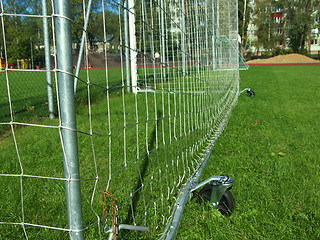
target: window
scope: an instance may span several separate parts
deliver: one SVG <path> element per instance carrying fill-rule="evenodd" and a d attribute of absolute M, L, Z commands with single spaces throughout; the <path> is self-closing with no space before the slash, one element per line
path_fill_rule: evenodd
<path fill-rule="evenodd" d="M 278 28 L 275 30 L 275 34 L 281 35 L 283 33 L 283 29 L 282 28 Z"/>
<path fill-rule="evenodd" d="M 311 44 L 313 45 L 317 45 L 318 43 L 318 39 L 311 39 Z"/>
<path fill-rule="evenodd" d="M 275 17 L 274 19 L 276 23 L 282 23 L 282 18 L 280 17 Z"/>

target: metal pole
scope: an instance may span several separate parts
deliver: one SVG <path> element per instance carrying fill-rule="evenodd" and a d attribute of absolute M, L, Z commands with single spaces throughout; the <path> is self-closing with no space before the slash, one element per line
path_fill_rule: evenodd
<path fill-rule="evenodd" d="M 198 4 L 197 0 L 195 0 L 195 13 L 196 17 L 195 15 L 196 23 L 196 48 L 195 52 L 197 64 L 196 65 L 197 69 L 197 73 L 200 73 L 200 55 L 199 51 L 200 46 L 199 39 L 199 17 Z"/>
<path fill-rule="evenodd" d="M 160 3 L 160 10 L 161 28 L 161 61 L 163 76 L 162 76 L 164 80 L 166 77 L 166 64 L 167 66 L 166 59 L 166 55 L 165 32 L 165 19 L 164 10 L 165 12 L 164 5 L 164 0 L 161 0 Z"/>
<path fill-rule="evenodd" d="M 217 0 L 216 5 L 216 24 L 217 22 L 216 29 L 216 36 L 217 42 L 216 42 L 218 46 L 216 46 L 216 50 L 217 66 L 219 70 L 221 67 L 221 55 L 222 51 L 221 48 L 220 31 L 220 4 L 219 6 L 220 2 L 221 1 Z"/>
<path fill-rule="evenodd" d="M 64 173 L 66 180 L 66 195 L 68 219 L 70 231 L 70 240 L 80 240 L 84 239 L 82 213 L 82 206 L 80 182 L 80 176 L 78 156 L 78 152 L 76 126 L 76 117 L 74 91 L 74 80 L 72 74 L 72 46 L 70 16 L 70 0 L 54 0 L 55 16 L 55 25 L 56 43 L 58 75 L 58 90 L 60 106 L 60 116 L 61 134 L 64 157 Z"/>
<path fill-rule="evenodd" d="M 232 34 L 233 33 L 231 29 L 230 30 L 231 26 L 231 15 L 230 2 L 228 2 L 228 8 L 227 6 L 228 12 L 228 41 L 230 41 L 226 44 L 230 45 L 228 47 L 229 56 L 228 59 L 228 63 L 231 69 L 232 68 L 234 67 L 233 58 L 234 58 L 232 46 L 233 43 Z"/>
<path fill-rule="evenodd" d="M 235 16 L 236 22 L 235 27 L 234 31 L 235 29 L 236 38 L 234 42 L 236 63 L 237 69 L 238 71 L 240 68 L 240 63 L 239 63 L 240 61 L 239 56 L 243 57 L 242 56 L 242 54 L 240 52 L 241 49 L 239 49 L 239 44 L 237 38 L 238 40 L 238 34 L 239 30 L 238 25 L 238 11 L 235 11 L 236 17 Z M 236 0 L 235 5 L 236 3 L 236 9 L 238 9 L 239 5 L 238 7 L 238 3 Z M 237 73 L 239 76 L 239 71 Z M 244 62 L 245 64 L 245 61 Z"/>
<path fill-rule="evenodd" d="M 54 108 L 53 87 L 52 83 L 51 66 L 50 49 L 49 30 L 48 25 L 47 10 L 47 0 L 42 0 L 42 6 L 43 22 L 44 40 L 45 60 L 47 89 L 48 101 L 49 116 L 52 120 L 54 117 Z"/>
<path fill-rule="evenodd" d="M 185 0 L 181 0 L 181 12 L 182 10 L 181 17 L 181 47 L 182 59 L 182 63 L 183 75 L 187 74 L 186 73 L 186 60 L 185 43 L 185 36 L 186 32 L 185 23 Z"/>
<path fill-rule="evenodd" d="M 156 63 L 156 59 L 154 46 L 154 42 L 153 33 L 151 29 L 150 31 L 150 26 L 153 26 L 153 24 L 150 25 L 149 23 L 147 9 L 146 2 L 144 1 L 142 2 L 143 10 L 144 11 L 142 11 L 145 17 L 144 20 L 146 23 L 146 29 L 150 46 L 151 55 L 153 60 L 152 63 L 153 68 L 154 88 L 156 88 L 157 80 Z M 150 7 L 152 10 L 152 3 L 150 3 Z M 152 16 L 151 17 L 152 19 Z"/>
<path fill-rule="evenodd" d="M 33 52 L 33 48 L 32 37 L 30 37 L 30 41 L 31 55 L 31 69 L 34 69 Z"/>
<path fill-rule="evenodd" d="M 92 0 L 89 0 L 86 14 L 84 22 L 84 26 L 82 35 L 80 47 L 79 52 L 76 69 L 75 77 L 74 82 L 75 80 L 74 89 L 74 93 L 76 93 L 77 88 L 78 76 L 79 76 L 82 59 L 85 46 L 85 42 L 88 25 L 90 14 L 91 10 Z"/>
<path fill-rule="evenodd" d="M 129 18 L 129 27 L 130 47 L 130 56 L 131 76 L 131 81 L 132 91 L 133 93 L 137 93 L 137 55 L 136 38 L 135 21 L 135 17 L 134 0 L 128 0 Z"/>
<path fill-rule="evenodd" d="M 206 4 L 202 3 L 204 5 L 205 9 L 205 25 L 204 23 L 205 31 L 205 37 L 206 53 L 206 67 L 208 70 L 209 66 L 209 41 L 208 26 L 209 26 L 208 21 L 208 6 L 206 2 Z"/>
<path fill-rule="evenodd" d="M 125 53 L 126 71 L 126 80 L 127 92 L 130 92 L 130 59 L 129 61 L 130 56 L 129 45 L 128 20 L 128 1 L 126 0 L 124 2 L 125 9 L 124 7 L 124 31 L 125 43 L 124 41 L 125 49 Z"/>
<path fill-rule="evenodd" d="M 217 68 L 216 57 L 216 50 L 215 48 L 217 35 L 216 32 L 216 16 L 215 12 L 216 6 L 214 1 L 212 1 L 212 23 L 213 21 L 212 28 L 212 59 L 212 65 L 213 69 L 215 69 Z"/>

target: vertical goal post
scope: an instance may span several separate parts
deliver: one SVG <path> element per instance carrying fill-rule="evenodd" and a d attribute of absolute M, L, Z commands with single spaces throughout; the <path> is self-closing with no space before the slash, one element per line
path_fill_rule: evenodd
<path fill-rule="evenodd" d="M 54 5 L 54 14 L 56 46 L 57 82 L 58 87 L 57 91 L 59 107 L 60 136 L 63 153 L 63 158 L 66 193 L 66 200 L 68 220 L 70 231 L 70 239 L 75 240 L 80 240 L 84 239 L 83 226 L 82 201 L 81 195 L 80 176 L 78 152 L 78 148 L 76 116 L 74 85 L 72 58 L 72 43 L 70 15 L 70 5 L 69 1 L 63 0 L 55 0 Z"/>
<path fill-rule="evenodd" d="M 237 1 L 233 0 L 36 0 L 29 1 L 0 0 L 0 47 L 7 66 L 0 71 L 0 134 L 1 138 L 0 175 L 0 190 L 4 193 L 0 197 L 0 239 L 99 239 L 172 239 L 176 236 L 184 207 L 196 186 L 202 186 L 210 180 L 197 184 L 201 179 L 201 174 L 219 137 L 223 131 L 239 96 L 239 65 L 238 36 Z M 8 68 L 16 58 L 33 60 L 39 68 L 26 69 Z M 216 194 L 211 200 L 215 205 L 220 194 Z"/>

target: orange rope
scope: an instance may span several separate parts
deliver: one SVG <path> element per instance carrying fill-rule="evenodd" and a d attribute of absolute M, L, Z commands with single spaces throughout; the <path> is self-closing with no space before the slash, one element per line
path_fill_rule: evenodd
<path fill-rule="evenodd" d="M 103 217 L 104 215 L 106 219 L 108 214 L 107 201 L 107 197 L 109 196 L 111 200 L 112 208 L 112 227 L 113 239 L 116 239 L 118 234 L 117 221 L 117 213 L 116 198 L 114 194 L 106 190 L 102 193 L 103 207 Z"/>

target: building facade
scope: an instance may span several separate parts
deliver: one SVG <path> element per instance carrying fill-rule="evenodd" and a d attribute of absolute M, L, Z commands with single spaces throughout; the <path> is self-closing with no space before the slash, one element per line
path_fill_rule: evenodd
<path fill-rule="evenodd" d="M 247 30 L 247 36 L 246 53 L 250 55 L 259 55 L 266 51 L 272 51 L 276 49 L 285 50 L 289 50 L 290 39 L 288 36 L 289 27 L 287 16 L 282 2 L 278 0 L 264 1 L 265 2 L 250 0 L 249 5 L 252 10 Z M 320 36 L 319 32 L 320 20 L 318 10 L 314 10 L 312 14 L 313 23 L 308 31 L 308 35 L 306 38 L 305 47 L 309 54 L 320 54 Z M 265 42 L 270 42 L 269 46 L 258 41 L 259 37 L 266 40 Z M 264 35 L 259 35 L 261 28 L 266 34 Z M 263 18 L 263 24 L 262 22 L 261 18 Z"/>

